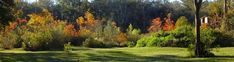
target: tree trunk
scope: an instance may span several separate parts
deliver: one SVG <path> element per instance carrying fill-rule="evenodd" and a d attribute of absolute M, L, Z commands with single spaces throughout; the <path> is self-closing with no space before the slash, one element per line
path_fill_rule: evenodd
<path fill-rule="evenodd" d="M 195 3 L 194 7 L 195 5 L 195 28 L 196 36 L 196 40 L 195 44 L 196 42 L 195 52 L 195 56 L 198 57 L 202 57 L 203 55 L 203 47 L 201 46 L 203 46 L 200 40 L 200 21 L 199 14 L 202 2 L 202 0 L 194 0 L 194 5 Z"/>

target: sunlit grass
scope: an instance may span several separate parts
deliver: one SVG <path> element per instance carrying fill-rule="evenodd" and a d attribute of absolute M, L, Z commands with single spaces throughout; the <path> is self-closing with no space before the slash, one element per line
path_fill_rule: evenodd
<path fill-rule="evenodd" d="M 165 47 L 153 47 L 133 48 L 87 48 L 73 47 L 73 51 L 72 51 L 69 53 L 62 51 L 24 51 L 21 49 L 8 50 L 0 51 L 0 61 L 6 62 L 25 61 L 33 61 L 33 62 L 37 61 L 42 62 L 46 61 L 55 62 L 57 61 L 62 62 L 75 62 L 79 61 L 84 62 L 128 62 L 155 62 L 159 61 L 166 62 L 196 62 L 200 61 L 205 62 L 229 62 L 234 61 L 234 47 L 222 48 L 214 49 L 214 51 L 213 51 L 217 57 L 199 58 L 190 58 L 188 57 L 189 53 L 186 48 Z"/>

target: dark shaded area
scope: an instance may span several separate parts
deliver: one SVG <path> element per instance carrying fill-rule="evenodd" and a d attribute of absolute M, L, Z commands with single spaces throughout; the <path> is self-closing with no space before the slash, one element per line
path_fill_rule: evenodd
<path fill-rule="evenodd" d="M 79 62 L 79 60 L 76 54 L 60 53 L 0 53 L 0 62 L 2 61 L 3 62 Z"/>

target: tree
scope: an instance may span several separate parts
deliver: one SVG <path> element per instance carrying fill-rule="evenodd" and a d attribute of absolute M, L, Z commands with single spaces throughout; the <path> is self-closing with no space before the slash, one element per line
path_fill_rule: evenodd
<path fill-rule="evenodd" d="M 158 17 L 154 19 L 153 18 L 151 25 L 148 29 L 149 32 L 155 32 L 161 30 L 161 22 L 159 17 Z"/>
<path fill-rule="evenodd" d="M 171 13 L 170 12 L 167 16 L 167 18 L 165 18 L 165 22 L 163 28 L 164 31 L 170 31 L 174 29 L 174 22 L 171 17 Z"/>
<path fill-rule="evenodd" d="M 8 24 L 8 21 L 13 21 L 14 18 L 13 17 L 12 11 L 14 7 L 15 3 L 14 5 L 14 0 L 0 0 L 0 15 L 1 13 L 0 18 L 0 23 L 4 25 Z"/>
<path fill-rule="evenodd" d="M 195 9 L 195 30 L 196 40 L 195 43 L 196 43 L 195 47 L 196 45 L 195 50 L 195 56 L 198 57 L 204 57 L 206 53 L 205 49 L 204 51 L 204 46 L 202 42 L 200 40 L 200 21 L 199 14 L 202 3 L 202 0 L 194 0 L 194 3 L 195 7 L 194 5 Z"/>

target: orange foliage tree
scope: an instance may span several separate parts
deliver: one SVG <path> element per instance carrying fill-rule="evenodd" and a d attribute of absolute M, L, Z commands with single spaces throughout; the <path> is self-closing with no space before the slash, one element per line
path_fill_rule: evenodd
<path fill-rule="evenodd" d="M 128 38 L 127 40 L 127 35 L 124 33 L 119 33 L 121 34 L 117 35 L 117 41 L 119 42 L 120 46 L 125 46 L 123 45 L 126 41 L 127 43 Z"/>
<path fill-rule="evenodd" d="M 148 29 L 149 32 L 153 32 L 158 31 L 161 29 L 161 21 L 160 17 L 156 17 L 158 18 L 153 19 L 151 25 Z"/>
<path fill-rule="evenodd" d="M 64 28 L 64 31 L 65 35 L 71 36 L 75 36 L 79 33 L 77 33 L 75 28 L 73 24 L 68 24 L 70 25 L 66 25 Z"/>
<path fill-rule="evenodd" d="M 76 19 L 77 24 L 79 24 L 80 25 L 80 27 L 82 29 L 84 28 L 84 29 L 92 29 L 92 27 L 94 27 L 96 23 L 96 21 L 92 13 L 91 13 L 88 11 L 86 12 L 84 17 L 78 17 L 78 19 Z M 85 18 L 84 18 L 85 17 Z"/>

